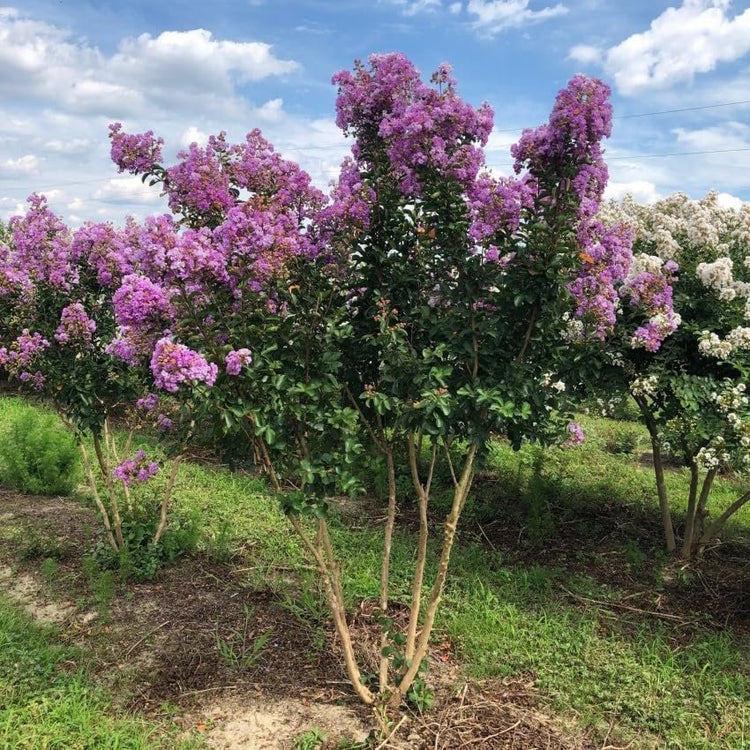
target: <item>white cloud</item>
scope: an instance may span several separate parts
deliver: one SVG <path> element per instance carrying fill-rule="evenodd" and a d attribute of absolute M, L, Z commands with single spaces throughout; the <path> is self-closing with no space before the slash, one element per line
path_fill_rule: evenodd
<path fill-rule="evenodd" d="M 603 55 L 603 51 L 599 48 L 595 46 L 583 44 L 579 44 L 572 47 L 567 58 L 585 65 L 601 62 Z"/>
<path fill-rule="evenodd" d="M 638 204 L 648 204 L 656 202 L 661 197 L 654 183 L 644 180 L 635 180 L 626 182 L 610 181 L 605 190 L 605 198 L 615 200 L 619 200 L 630 194 Z"/>
<path fill-rule="evenodd" d="M 717 202 L 720 207 L 738 210 L 742 207 L 744 202 L 739 198 L 730 194 L 725 192 L 720 192 L 717 197 Z"/>
<path fill-rule="evenodd" d="M 69 31 L 47 23 L 28 18 L 15 11 L 0 14 L 0 95 L 29 99 L 42 99 L 72 111 L 90 113 L 133 113 L 156 107 L 169 110 L 221 105 L 226 109 L 234 98 L 236 85 L 294 73 L 300 69 L 298 62 L 276 58 L 270 45 L 262 42 L 241 42 L 216 39 L 208 30 L 166 31 L 154 37 L 148 34 L 121 40 L 114 55 L 108 56 L 87 42 L 73 38 Z"/>
<path fill-rule="evenodd" d="M 180 139 L 180 142 L 183 147 L 189 147 L 193 142 L 201 146 L 205 146 L 209 138 L 209 134 L 205 133 L 194 126 L 190 126 L 185 130 Z"/>
<path fill-rule="evenodd" d="M 28 154 L 15 159 L 11 158 L 0 161 L 0 172 L 3 176 L 10 175 L 20 175 L 32 173 L 36 171 L 40 161 L 36 155 Z"/>
<path fill-rule="evenodd" d="M 529 23 L 541 21 L 567 13 L 568 9 L 562 4 L 543 8 L 539 10 L 533 10 L 528 7 L 531 0 L 469 0 L 466 7 L 468 13 L 477 17 L 472 26 L 482 33 L 491 36 L 507 29 L 519 27 Z"/>
<path fill-rule="evenodd" d="M 727 151 L 733 149 L 750 148 L 750 126 L 744 123 L 731 121 L 718 125 L 695 130 L 690 130 L 683 128 L 677 128 L 673 131 L 677 137 L 677 141 L 685 150 L 706 151 Z"/>
<path fill-rule="evenodd" d="M 442 0 L 387 0 L 390 4 L 398 6 L 401 8 L 403 14 L 407 16 L 413 16 L 423 12 L 433 12 L 439 10 L 442 4 Z"/>
<path fill-rule="evenodd" d="M 732 18 L 728 15 L 730 0 L 684 0 L 679 8 L 670 7 L 653 20 L 648 30 L 631 36 L 607 52 L 605 68 L 613 78 L 619 91 L 626 95 L 635 95 L 649 89 L 666 88 L 680 82 L 691 81 L 696 74 L 714 70 L 718 64 L 739 59 L 750 51 L 750 8 Z"/>
<path fill-rule="evenodd" d="M 139 177 L 119 177 L 108 180 L 105 185 L 97 190 L 92 197 L 104 203 L 129 204 L 133 203 L 159 206 L 163 204 L 163 200 L 159 195 L 159 188 L 149 187 L 143 183 Z"/>
<path fill-rule="evenodd" d="M 460 13 L 463 7 L 461 2 L 452 2 L 449 7 L 449 11 L 450 13 L 455 15 Z"/>
<path fill-rule="evenodd" d="M 67 140 L 55 139 L 44 142 L 43 147 L 46 151 L 59 154 L 70 155 L 76 155 L 83 154 L 91 148 L 91 143 L 88 139 L 76 138 Z"/>

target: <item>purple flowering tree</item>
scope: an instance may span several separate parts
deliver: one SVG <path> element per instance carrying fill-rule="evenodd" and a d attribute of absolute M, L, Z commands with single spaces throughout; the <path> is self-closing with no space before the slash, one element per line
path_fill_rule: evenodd
<path fill-rule="evenodd" d="M 151 134 L 131 135 L 111 126 L 112 156 L 119 167 L 162 186 L 175 218 L 163 216 L 129 228 L 138 264 L 122 269 L 113 304 L 118 333 L 109 351 L 131 364 L 148 363 L 156 389 L 170 394 L 180 406 L 174 428 L 245 438 L 281 495 L 284 508 L 320 573 L 354 689 L 364 702 L 400 701 L 419 679 L 446 576 L 457 524 L 491 433 L 504 433 L 516 446 L 529 439 L 580 442 L 580 429 L 571 421 L 562 377 L 575 377 L 589 340 L 598 344 L 614 329 L 618 286 L 628 275 L 630 233 L 607 227 L 596 217 L 607 176 L 599 142 L 609 134 L 611 111 L 604 83 L 578 76 L 559 95 L 548 124 L 525 133 L 515 149 L 516 177 L 496 178 L 484 169 L 483 149 L 493 125 L 490 107 L 474 108 L 459 97 L 448 66 L 441 66 L 427 85 L 405 56 L 381 55 L 338 74 L 337 122 L 354 142 L 330 196 L 324 196 L 297 165 L 281 158 L 256 130 L 242 144 L 229 144 L 222 134 L 180 153 L 173 167 L 159 164 L 161 142 Z M 355 464 L 365 447 L 378 453 L 387 468 L 389 495 L 381 575 L 382 656 L 376 688 L 366 683 L 347 622 L 341 575 L 328 527 L 326 498 L 335 492 L 356 492 L 361 486 Z M 397 505 L 395 463 L 405 454 L 419 503 L 420 525 L 408 627 L 402 634 L 388 617 L 390 549 Z M 437 465 L 443 464 L 454 481 L 454 499 L 445 526 L 436 579 L 423 603 L 430 488 Z M 120 472 L 126 477 L 148 468 L 137 460 Z"/>
<path fill-rule="evenodd" d="M 717 539 L 727 520 L 750 500 L 750 493 L 744 493 L 713 519 L 709 519 L 710 490 L 718 472 L 731 470 L 745 477 L 750 465 L 750 411 L 745 386 L 750 365 L 750 295 L 750 214 L 746 207 L 738 211 L 719 207 L 715 193 L 698 202 L 678 193 L 650 206 L 640 206 L 629 200 L 606 206 L 601 216 L 608 224 L 627 225 L 634 238 L 634 258 L 629 274 L 618 291 L 623 312 L 606 346 L 609 365 L 600 375 L 599 385 L 634 398 L 651 439 L 657 491 L 660 503 L 667 550 L 676 551 L 680 534 L 676 533 L 664 475 L 664 452 L 672 455 L 689 467 L 691 479 L 682 524 L 680 554 L 687 559 Z"/>
<path fill-rule="evenodd" d="M 122 416 L 126 405 L 133 403 L 142 394 L 145 383 L 141 373 L 110 353 L 117 336 L 112 293 L 138 263 L 131 246 L 132 225 L 121 233 L 108 224 L 87 224 L 72 233 L 49 208 L 43 196 L 31 195 L 27 214 L 12 218 L 7 235 L 0 245 L 0 368 L 22 388 L 43 397 L 54 406 L 66 424 L 76 435 L 90 489 L 103 522 L 107 543 L 118 554 L 127 547 L 123 529 L 122 499 L 126 504 L 126 511 L 132 513 L 131 483 L 143 483 L 155 473 L 154 462 L 120 458 L 117 443 L 109 427 L 110 417 L 116 413 Z M 131 464 L 138 467 L 134 474 L 125 471 Z M 93 458 L 86 445 L 89 439 L 93 445 Z M 153 539 L 158 543 L 163 527 Z M 167 501 L 174 479 L 170 480 Z"/>
<path fill-rule="evenodd" d="M 617 285 L 626 275 L 630 262 L 629 234 L 609 229 L 596 218 L 607 176 L 599 142 L 609 134 L 611 115 L 606 85 L 579 75 L 559 94 L 548 124 L 525 132 L 513 151 L 517 176 L 499 179 L 484 170 L 483 149 L 492 127 L 492 112 L 486 104 L 476 110 L 459 97 L 448 66 L 441 66 L 427 85 L 407 58 L 394 54 L 377 56 L 333 77 L 339 88 L 337 122 L 354 140 L 351 159 L 344 164 L 337 190 L 339 212 L 350 216 L 351 286 L 347 302 L 354 334 L 346 351 L 347 394 L 387 468 L 389 499 L 381 580 L 380 604 L 384 627 L 378 689 L 396 700 L 410 692 L 422 668 L 446 576 L 457 525 L 490 434 L 504 433 L 516 447 L 526 440 L 581 440 L 580 428 L 569 421 L 563 377 L 575 378 L 587 342 L 605 339 L 615 324 Z M 395 633 L 388 617 L 390 542 L 397 504 L 394 454 L 406 452 L 419 507 L 420 527 L 407 633 Z M 454 481 L 454 501 L 445 522 L 436 578 L 423 603 L 431 483 L 441 461 Z"/>

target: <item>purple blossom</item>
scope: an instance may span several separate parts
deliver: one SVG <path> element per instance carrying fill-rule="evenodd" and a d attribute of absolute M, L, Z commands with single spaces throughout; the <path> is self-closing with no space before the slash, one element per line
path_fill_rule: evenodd
<path fill-rule="evenodd" d="M 132 458 L 127 459 L 117 466 L 113 471 L 114 478 L 119 479 L 128 487 L 134 482 L 142 483 L 146 481 L 157 474 L 159 470 L 159 466 L 156 462 L 148 461 L 146 454 L 143 450 L 139 450 Z"/>
<path fill-rule="evenodd" d="M 128 233 L 116 230 L 111 224 L 102 223 L 98 224 L 86 223 L 74 233 L 71 246 L 71 254 L 76 262 L 86 264 L 96 272 L 97 280 L 101 285 L 110 288 L 118 285 L 123 277 L 135 270 L 135 260 L 130 246 Z"/>
<path fill-rule="evenodd" d="M 156 331 L 160 332 L 167 328 L 172 321 L 175 313 L 170 301 L 172 290 L 166 290 L 146 277 L 138 274 L 129 274 L 123 278 L 121 287 L 114 293 L 112 300 L 115 315 L 118 325 L 139 329 L 145 332 Z"/>
<path fill-rule="evenodd" d="M 235 351 L 231 351 L 227 354 L 225 359 L 226 363 L 226 370 L 229 375 L 234 376 L 239 376 L 243 366 L 247 366 L 251 364 L 252 360 L 252 356 L 250 350 L 246 348 L 243 348 Z"/>
<path fill-rule="evenodd" d="M 211 136 L 205 149 L 192 142 L 187 151 L 182 151 L 178 154 L 179 162 L 168 169 L 165 184 L 170 208 L 175 212 L 195 211 L 204 214 L 222 214 L 235 204 L 235 197 L 232 193 L 230 180 L 222 165 L 222 160 L 227 150 L 225 134 L 220 132 L 219 136 Z"/>
<path fill-rule="evenodd" d="M 61 315 L 61 321 L 54 334 L 55 339 L 61 344 L 76 343 L 90 348 L 93 334 L 96 330 L 96 323 L 89 318 L 82 303 L 77 302 L 63 308 Z"/>
<path fill-rule="evenodd" d="M 173 427 L 173 421 L 169 417 L 161 413 L 157 415 L 156 424 L 162 431 L 166 433 L 171 431 Z"/>
<path fill-rule="evenodd" d="M 37 389 L 41 389 L 44 379 L 40 372 L 31 373 L 30 368 L 40 354 L 50 347 L 50 342 L 38 332 L 31 333 L 28 329 L 24 329 L 21 334 L 11 343 L 9 348 L 0 346 L 0 366 L 4 367 L 9 374 L 17 377 L 24 382 L 32 382 Z"/>
<path fill-rule="evenodd" d="M 159 401 L 159 396 L 154 393 L 150 393 L 136 401 L 136 408 L 149 413 L 153 412 L 157 408 Z"/>
<path fill-rule="evenodd" d="M 109 135 L 111 142 L 111 159 L 117 165 L 120 172 L 127 172 L 135 174 L 151 173 L 155 164 L 162 160 L 162 154 L 161 147 L 164 142 L 162 138 L 154 138 L 153 132 L 149 130 L 142 134 L 129 134 L 122 132 L 122 123 L 116 122 L 109 125 Z"/>
<path fill-rule="evenodd" d="M 31 207 L 25 216 L 13 216 L 8 224 L 11 231 L 13 249 L 7 256 L 6 261 L 19 281 L 31 283 L 44 283 L 58 290 L 69 291 L 78 281 L 78 272 L 73 262 L 70 232 L 63 222 L 47 207 L 46 197 L 33 194 L 27 200 Z"/>
<path fill-rule="evenodd" d="M 156 386 L 173 393 L 178 391 L 181 385 L 186 383 L 194 385 L 201 382 L 209 386 L 214 384 L 218 371 L 217 365 L 209 362 L 198 353 L 181 344 L 175 343 L 166 337 L 157 341 L 151 361 L 151 370 L 154 377 Z"/>
<path fill-rule="evenodd" d="M 442 65 L 432 79 L 440 87 L 436 89 L 421 83 L 418 71 L 403 54 L 394 53 L 369 57 L 369 70 L 361 63 L 356 63 L 354 72 L 342 71 L 333 77 L 333 83 L 338 86 L 337 109 L 337 123 L 342 129 L 355 135 L 357 142 L 352 150 L 356 160 L 360 161 L 367 142 L 377 135 L 383 142 L 401 190 L 405 194 L 421 195 L 421 174 L 426 170 L 436 170 L 465 187 L 471 184 L 483 163 L 482 148 L 486 143 L 492 128 L 493 112 L 487 103 L 476 109 L 458 97 L 448 66 Z"/>
<path fill-rule="evenodd" d="M 572 421 L 568 423 L 567 430 L 569 436 L 564 445 L 567 447 L 573 447 L 581 444 L 584 442 L 585 438 L 583 430 L 579 423 Z"/>

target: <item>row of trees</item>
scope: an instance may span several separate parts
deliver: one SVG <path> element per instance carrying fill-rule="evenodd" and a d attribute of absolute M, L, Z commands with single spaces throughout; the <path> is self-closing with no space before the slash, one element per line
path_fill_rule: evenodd
<path fill-rule="evenodd" d="M 71 233 L 38 195 L 31 196 L 28 213 L 11 221 L 9 242 L 0 245 L 0 366 L 26 387 L 46 395 L 77 435 L 93 494 L 112 550 L 123 549 L 122 517 L 133 505 L 132 493 L 160 468 L 144 454 L 120 455 L 109 426 L 111 415 L 124 409 L 132 424 L 152 423 L 176 458 L 158 506 L 153 545 L 160 542 L 181 451 L 192 440 L 244 440 L 264 469 L 321 577 L 354 689 L 365 703 L 402 699 L 418 679 L 445 582 L 457 525 L 490 436 L 501 433 L 517 447 L 526 441 L 575 443 L 581 439 L 570 399 L 584 389 L 633 394 L 651 434 L 668 546 L 675 547 L 660 458 L 667 442 L 683 450 L 693 476 L 683 551 L 689 556 L 715 534 L 725 515 L 703 528 L 711 481 L 721 466 L 744 462 L 746 400 L 741 383 L 750 329 L 744 328 L 749 214 L 720 211 L 710 199 L 699 205 L 703 222 L 723 221 L 714 244 L 698 243 L 690 201 L 669 200 L 662 212 L 626 204 L 601 210 L 607 172 L 600 145 L 612 127 L 607 85 L 578 75 L 559 93 L 547 124 L 525 132 L 514 148 L 515 176 L 498 178 L 484 169 L 483 147 L 493 127 L 490 107 L 476 109 L 459 98 L 449 67 L 442 65 L 427 84 L 405 56 L 389 53 L 336 75 L 338 123 L 354 144 L 329 195 L 319 191 L 299 166 L 281 157 L 256 129 L 237 145 L 221 134 L 179 153 L 174 166 L 163 166 L 161 139 L 110 126 L 112 158 L 121 170 L 140 175 L 166 195 L 172 213 L 121 227 L 89 223 Z M 363 455 L 375 455 L 389 481 L 381 574 L 382 657 L 375 685 L 362 677 L 347 623 L 340 570 L 329 534 L 327 497 L 361 491 Z M 401 634 L 388 617 L 390 548 L 398 501 L 395 462 L 404 455 L 408 461 L 420 518 L 409 623 Z M 423 595 L 431 484 L 440 463 L 453 480 L 453 501 L 444 526 L 436 579 Z M 95 456 L 88 456 L 84 436 L 91 435 Z"/>

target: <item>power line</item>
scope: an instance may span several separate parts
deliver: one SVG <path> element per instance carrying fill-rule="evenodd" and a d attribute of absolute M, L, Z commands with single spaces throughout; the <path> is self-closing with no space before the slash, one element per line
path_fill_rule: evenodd
<path fill-rule="evenodd" d="M 699 155 L 720 154 L 729 153 L 746 152 L 750 151 L 750 147 L 746 148 L 727 149 L 717 150 L 704 150 L 666 153 L 660 154 L 637 154 L 622 156 L 616 156 L 606 157 L 605 161 L 631 159 L 659 158 L 676 156 Z"/>
<path fill-rule="evenodd" d="M 617 115 L 613 117 L 613 120 L 631 119 L 652 116 L 710 109 L 733 106 L 750 104 L 750 100 L 738 100 L 740 101 L 726 102 L 714 104 L 663 110 L 625 115 Z M 515 132 L 523 129 L 523 126 L 512 128 L 497 129 L 493 132 Z"/>
<path fill-rule="evenodd" d="M 696 106 L 690 107 L 650 112 L 616 116 L 612 119 L 629 119 L 656 115 L 676 113 L 701 110 L 738 105 L 750 104 L 750 100 L 742 100 L 740 101 L 728 102 L 709 105 Z"/>

